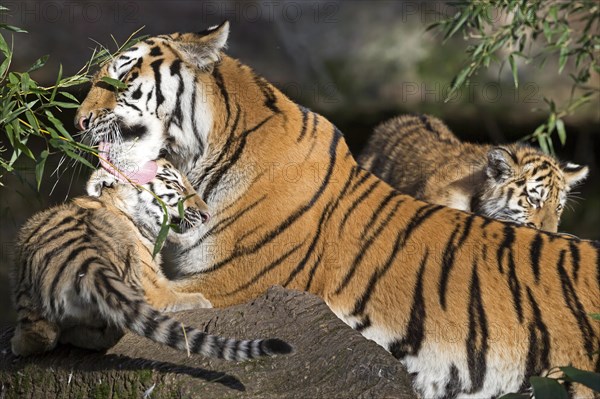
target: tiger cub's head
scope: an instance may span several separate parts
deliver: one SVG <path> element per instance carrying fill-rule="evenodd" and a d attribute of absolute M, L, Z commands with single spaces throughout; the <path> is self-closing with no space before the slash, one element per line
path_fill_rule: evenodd
<path fill-rule="evenodd" d="M 94 172 L 88 181 L 86 189 L 89 195 L 111 203 L 129 215 L 148 238 L 154 238 L 158 235 L 166 215 L 168 223 L 175 226 L 176 233 L 184 233 L 199 226 L 208 221 L 210 217 L 206 203 L 201 199 L 185 176 L 168 161 L 161 158 L 154 162 L 153 178 L 146 182 L 136 185 L 134 181 L 128 180 L 117 173 L 113 173 L 105 168 L 100 168 Z"/>
<path fill-rule="evenodd" d="M 531 147 L 518 145 L 492 147 L 487 154 L 486 179 L 478 195 L 474 200 L 473 210 L 488 217 L 515 222 L 546 231 L 557 232 L 561 215 L 571 189 L 586 178 L 589 171 L 587 167 L 569 163 L 561 163 L 554 158 Z"/>

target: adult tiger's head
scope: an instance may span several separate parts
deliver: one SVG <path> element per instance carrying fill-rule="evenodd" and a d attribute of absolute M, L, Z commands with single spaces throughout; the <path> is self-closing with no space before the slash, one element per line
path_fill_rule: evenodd
<path fill-rule="evenodd" d="M 557 231 L 559 221 L 569 193 L 572 188 L 587 177 L 589 168 L 571 163 L 561 164 L 554 158 L 545 154 L 534 148 L 520 145 L 504 146 L 492 147 L 487 154 L 488 160 L 486 171 L 486 179 L 476 200 L 473 208 L 482 214 L 496 219 L 513 221 L 547 231 Z"/>
<path fill-rule="evenodd" d="M 225 22 L 202 33 L 177 33 L 153 37 L 140 42 L 118 55 L 100 69 L 94 78 L 88 95 L 81 105 L 76 115 L 75 124 L 93 144 L 108 142 L 112 143 L 108 159 L 120 169 L 143 168 L 144 164 L 168 151 L 170 160 L 177 157 L 184 160 L 183 165 L 177 163 L 178 168 L 185 166 L 185 162 L 193 162 L 201 156 L 209 140 L 208 136 L 214 125 L 214 97 L 220 95 L 212 71 L 215 64 L 220 58 L 229 33 L 229 23 Z M 126 88 L 118 89 L 105 78 L 116 79 L 126 83 Z"/>

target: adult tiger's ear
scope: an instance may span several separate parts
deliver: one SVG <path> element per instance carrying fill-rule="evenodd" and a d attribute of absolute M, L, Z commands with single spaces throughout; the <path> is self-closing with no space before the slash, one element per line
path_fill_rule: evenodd
<path fill-rule="evenodd" d="M 575 186 L 579 183 L 586 179 L 589 173 L 589 167 L 569 162 L 561 165 L 566 183 L 569 189 Z"/>
<path fill-rule="evenodd" d="M 225 21 L 219 25 L 212 27 L 202 32 L 196 33 L 190 33 L 176 34 L 171 36 L 174 41 L 174 46 L 181 54 L 187 62 L 194 64 L 200 68 L 206 68 L 211 66 L 219 60 L 221 51 L 225 48 L 229 33 L 229 22 Z"/>
<path fill-rule="evenodd" d="M 498 181 L 506 180 L 516 173 L 517 165 L 517 160 L 515 155 L 508 149 L 504 147 L 494 147 L 489 150 L 487 155 L 488 161 L 486 171 L 487 176 Z"/>

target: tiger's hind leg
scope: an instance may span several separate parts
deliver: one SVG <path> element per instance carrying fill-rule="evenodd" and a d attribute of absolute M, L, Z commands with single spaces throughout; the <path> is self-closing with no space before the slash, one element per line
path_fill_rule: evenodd
<path fill-rule="evenodd" d="M 11 347 L 13 354 L 21 356 L 27 356 L 41 353 L 49 351 L 55 348 L 57 344 L 60 331 L 59 327 L 55 324 L 43 318 L 34 318 L 33 315 L 29 315 L 28 318 L 19 319 L 19 323 L 15 329 L 14 335 L 11 341 Z"/>
<path fill-rule="evenodd" d="M 74 325 L 62 331 L 60 335 L 60 343 L 65 344 L 69 344 L 81 348 L 99 351 L 113 347 L 121 338 L 125 333 L 121 330 L 112 326 L 102 326 L 96 327 L 84 325 Z"/>

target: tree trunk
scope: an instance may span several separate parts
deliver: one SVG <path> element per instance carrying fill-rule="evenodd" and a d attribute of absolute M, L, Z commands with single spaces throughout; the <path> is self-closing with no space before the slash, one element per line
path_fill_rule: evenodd
<path fill-rule="evenodd" d="M 188 311 L 175 314 L 176 318 L 189 325 L 201 327 L 208 333 L 244 338 L 277 337 L 285 340 L 295 347 L 295 354 L 240 363 L 209 359 L 196 355 L 191 356 L 130 333 L 126 334 L 116 345 L 104 354 L 63 346 L 46 355 L 27 358 L 16 358 L 10 351 L 11 328 L 0 331 L 0 399 L 18 398 L 225 398 L 251 397 L 256 398 L 358 398 L 376 397 L 415 399 L 408 376 L 400 363 L 381 347 L 366 339 L 339 320 L 319 298 L 309 294 L 272 286 L 264 295 L 249 303 L 225 309 Z"/>

